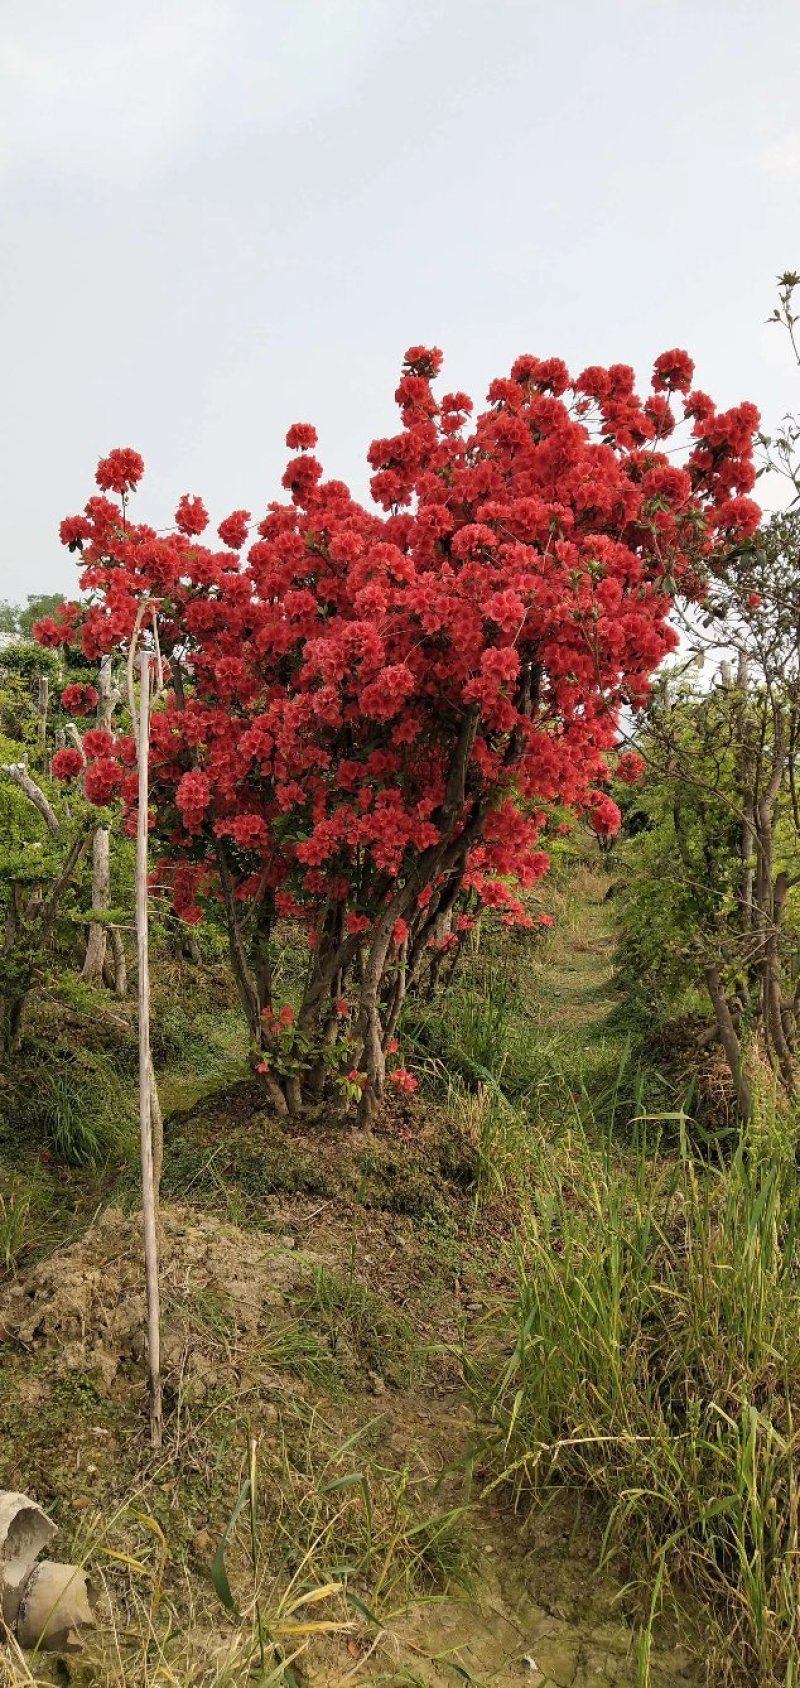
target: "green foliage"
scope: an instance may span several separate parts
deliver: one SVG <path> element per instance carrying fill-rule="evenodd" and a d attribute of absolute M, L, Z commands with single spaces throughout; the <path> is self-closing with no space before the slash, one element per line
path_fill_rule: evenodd
<path fill-rule="evenodd" d="M 618 891 L 623 930 L 621 961 L 626 989 L 648 1019 L 685 1005 L 701 985 L 703 964 L 711 958 L 724 968 L 732 958 L 725 947 L 726 923 L 735 921 L 741 872 L 736 807 L 731 694 L 721 688 L 704 696 L 684 687 L 664 695 L 653 734 L 644 733 L 641 748 L 652 756 L 651 770 L 643 785 L 615 793 L 624 813 L 636 815 L 636 831 L 622 846 Z M 672 754 L 664 753 L 657 735 L 664 729 L 675 748 Z"/>
<path fill-rule="evenodd" d="M 52 687 L 58 682 L 62 673 L 62 664 L 59 655 L 36 644 L 19 643 L 5 646 L 0 651 L 0 666 L 4 679 L 13 675 L 26 682 L 29 690 L 42 677 L 47 677 Z"/>

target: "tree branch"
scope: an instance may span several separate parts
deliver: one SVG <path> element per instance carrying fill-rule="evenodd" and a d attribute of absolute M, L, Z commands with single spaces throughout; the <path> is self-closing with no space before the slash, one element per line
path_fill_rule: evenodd
<path fill-rule="evenodd" d="M 24 762 L 0 765 L 0 771 L 6 772 L 39 811 L 53 837 L 60 836 L 60 821 L 42 789 L 31 777 Z"/>

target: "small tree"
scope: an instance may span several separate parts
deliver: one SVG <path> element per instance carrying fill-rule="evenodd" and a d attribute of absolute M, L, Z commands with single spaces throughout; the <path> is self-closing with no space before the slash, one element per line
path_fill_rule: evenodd
<path fill-rule="evenodd" d="M 310 425 L 289 429 L 290 461 L 283 480 L 292 502 L 270 504 L 243 565 L 250 513 L 238 509 L 218 526 L 221 549 L 200 541 L 209 520 L 200 498 L 182 497 L 170 535 L 129 521 L 128 501 L 144 470 L 138 453 L 118 449 L 97 467 L 101 494 L 61 525 L 63 541 L 83 553 L 82 588 L 91 598 L 39 623 L 38 636 L 48 645 L 79 641 L 86 656 L 127 651 L 145 626 L 170 677 L 152 728 L 152 803 L 165 877 L 185 920 L 196 921 L 210 896 L 224 903 L 233 968 L 251 1031 L 255 1064 L 283 1112 L 320 1095 L 327 1075 L 362 1094 L 361 1118 L 369 1120 L 390 1072 L 403 998 L 430 945 L 446 939 L 467 892 L 511 921 L 527 920 L 519 894 L 545 871 L 549 807 L 557 801 L 585 809 L 601 834 L 617 825 L 616 807 L 601 790 L 622 704 L 644 704 L 653 670 L 677 640 L 667 621 L 675 592 L 696 596 L 716 559 L 753 530 L 760 513 L 751 501 L 753 406 L 718 414 L 705 394 L 691 391 L 692 361 L 678 350 L 656 360 L 650 396 L 641 400 L 628 367 L 590 368 L 574 380 L 559 359 L 518 358 L 508 378 L 491 383 L 488 408 L 473 422 L 466 394 L 433 395 L 442 355 L 419 346 L 408 352 L 398 393 L 403 429 L 369 448 L 375 510 L 360 506 L 339 481 L 323 481 Z M 309 961 L 299 1009 L 272 1001 L 272 935 L 279 917 L 298 919 L 308 935 Z M 123 742 L 91 763 L 85 782 L 103 802 L 119 791 L 131 810 L 137 801 Z M 691 430 L 680 468 L 666 452 L 678 409 Z M 402 1086 L 415 1082 L 397 1065 L 390 1076 Z"/>

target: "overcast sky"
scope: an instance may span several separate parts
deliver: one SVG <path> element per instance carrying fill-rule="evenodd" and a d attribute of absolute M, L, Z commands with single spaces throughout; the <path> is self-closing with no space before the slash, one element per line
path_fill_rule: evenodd
<path fill-rule="evenodd" d="M 655 353 L 679 344 L 696 357 L 698 382 L 722 404 L 754 398 L 770 426 L 800 401 L 800 380 L 779 330 L 765 326 L 777 272 L 800 264 L 800 7 L 797 0 L 139 0 L 135 8 L 97 0 L 0 0 L 0 191 L 2 195 L 2 493 L 0 597 L 73 587 L 74 561 L 57 543 L 58 519 L 85 503 L 98 456 L 117 444 L 138 447 L 149 466 L 136 512 L 163 526 L 182 491 L 201 492 L 216 519 L 242 504 L 259 514 L 278 490 L 288 423 L 314 420 L 326 470 L 366 490 L 365 449 L 373 436 L 394 428 L 393 390 L 405 346 L 418 341 L 444 347 L 446 383 L 477 395 L 523 351 L 562 355 L 576 371 L 589 362 L 630 361 L 646 377 Z"/>

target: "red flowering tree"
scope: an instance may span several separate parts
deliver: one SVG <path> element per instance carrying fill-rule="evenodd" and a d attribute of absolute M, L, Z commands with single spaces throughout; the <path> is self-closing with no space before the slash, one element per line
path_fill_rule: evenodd
<path fill-rule="evenodd" d="M 651 674 L 676 640 L 667 621 L 675 592 L 698 599 L 719 558 L 753 530 L 751 438 L 758 416 L 749 404 L 721 414 L 692 384 L 693 366 L 683 351 L 658 358 L 649 397 L 638 397 L 629 367 L 591 368 L 573 380 L 561 360 L 523 357 L 489 389 L 488 406 L 475 420 L 466 394 L 433 395 L 442 354 L 418 346 L 409 350 L 397 394 L 403 426 L 369 448 L 375 509 L 361 506 L 340 481 L 324 480 L 310 425 L 290 429 L 285 502 L 270 504 L 247 553 L 250 513 L 237 509 L 207 541 L 208 518 L 200 498 L 182 497 L 170 533 L 130 522 L 127 501 L 143 470 L 137 453 L 116 450 L 98 466 L 101 495 L 62 525 L 62 540 L 82 553 L 84 601 L 39 624 L 43 643 L 78 641 L 88 657 L 127 649 L 139 630 L 154 641 L 170 676 L 152 727 L 153 819 L 178 911 L 196 921 L 208 895 L 225 903 L 232 959 L 259 1066 L 278 1106 L 292 1109 L 321 1091 L 327 1073 L 362 1091 L 362 1118 L 369 1118 L 384 1087 L 404 995 L 430 944 L 444 941 L 460 896 L 467 892 L 511 921 L 527 919 L 518 894 L 545 872 L 549 804 L 582 808 L 601 834 L 619 824 L 616 808 L 601 790 L 621 706 L 645 701 Z M 302 922 L 310 943 L 307 973 L 297 1017 L 272 1002 L 271 943 L 275 922 L 286 915 Z M 85 776 L 86 795 L 136 804 L 130 740 L 101 746 Z M 690 435 L 679 462 L 667 443 L 678 421 Z"/>

